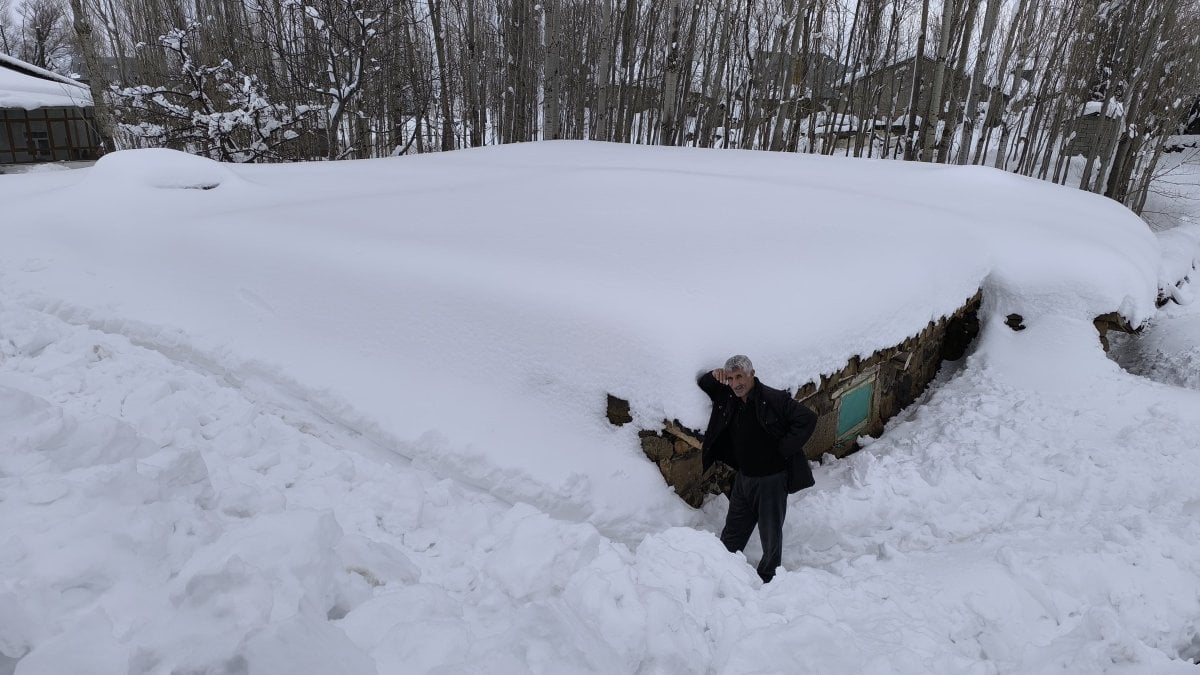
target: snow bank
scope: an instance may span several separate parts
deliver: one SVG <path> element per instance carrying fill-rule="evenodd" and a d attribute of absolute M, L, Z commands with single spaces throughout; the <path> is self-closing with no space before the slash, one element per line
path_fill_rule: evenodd
<path fill-rule="evenodd" d="M 86 189 L 100 191 L 138 190 L 144 188 L 210 190 L 224 185 L 242 183 L 240 177 L 232 171 L 227 166 L 207 158 L 167 149 L 139 149 L 110 153 L 100 158 L 88 172 L 81 185 Z"/>
<path fill-rule="evenodd" d="M 1180 292 L 1176 285 L 1193 276 L 1200 265 L 1200 224 L 1188 223 L 1174 228 L 1156 233 L 1162 253 L 1162 260 L 1159 277 L 1160 286 L 1167 294 Z"/>

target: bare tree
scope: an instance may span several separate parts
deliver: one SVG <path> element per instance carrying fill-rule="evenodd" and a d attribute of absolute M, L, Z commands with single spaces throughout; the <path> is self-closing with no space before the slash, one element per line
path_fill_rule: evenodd
<path fill-rule="evenodd" d="M 13 28 L 11 0 L 0 0 L 0 53 L 12 55 L 14 52 L 14 45 L 12 41 Z"/>
<path fill-rule="evenodd" d="M 442 18 L 442 0 L 428 0 L 428 5 L 438 66 L 438 74 L 440 87 L 439 98 L 441 109 L 442 128 L 441 137 L 441 150 L 448 151 L 456 149 L 452 105 L 453 92 L 451 86 L 450 70 L 447 58 L 446 36 L 444 24 Z"/>
<path fill-rule="evenodd" d="M 924 126 L 928 124 L 928 120 L 923 119 L 919 121 L 917 119 L 923 73 L 922 63 L 924 58 L 930 0 L 922 0 L 922 5 L 919 31 L 913 60 L 911 93 L 908 109 L 908 121 L 906 127 L 906 140 L 905 159 L 910 161 L 918 159 Z"/>
<path fill-rule="evenodd" d="M 543 104 L 542 108 L 543 128 L 543 139 L 550 140 L 562 138 L 561 102 L 563 78 L 560 70 L 562 42 L 560 7 L 557 0 L 542 0 L 541 5 L 543 23 L 542 28 L 543 72 L 542 76 L 543 86 Z"/>
<path fill-rule="evenodd" d="M 286 107 L 269 102 L 256 78 L 237 69 L 226 59 L 215 65 L 201 63 L 195 59 L 193 51 L 199 32 L 198 22 L 192 22 L 184 29 L 173 30 L 160 37 L 159 43 L 179 65 L 178 75 L 170 82 L 156 86 L 142 85 L 120 89 L 116 93 L 123 103 L 118 109 L 125 119 L 122 126 L 130 136 L 157 145 L 195 152 L 228 162 L 248 162 L 278 158 L 278 147 L 297 136 L 293 127 L 301 120 Z"/>
<path fill-rule="evenodd" d="M 955 162 L 962 165 L 967 163 L 977 121 L 986 123 L 989 117 L 986 113 L 981 121 L 978 109 L 982 91 L 986 85 L 986 77 L 990 63 L 991 48 L 1001 3 L 997 0 L 986 0 L 985 16 L 979 40 L 979 47 L 975 57 L 975 66 L 969 82 L 968 96 L 964 110 L 962 134 Z"/>
<path fill-rule="evenodd" d="M 676 113 L 678 108 L 677 101 L 681 62 L 680 45 L 680 31 L 681 21 L 679 0 L 670 0 L 670 35 L 663 80 L 661 111 L 662 122 L 659 143 L 663 145 L 673 145 L 677 128 Z"/>
<path fill-rule="evenodd" d="M 87 61 L 111 56 L 123 104 L 120 138 L 134 134 L 132 112 L 175 124 L 171 138 L 136 137 L 139 143 L 164 142 L 225 158 L 292 159 L 362 157 L 552 138 L 571 138 L 881 156 L 956 163 L 985 162 L 1025 174 L 1064 180 L 1081 168 L 1068 157 L 1073 122 L 1094 92 L 1102 114 L 1123 113 L 1126 133 L 1096 138 L 1086 185 L 1138 209 L 1164 137 L 1185 113 L 1177 102 L 1195 98 L 1198 0 L 945 0 L 934 17 L 928 0 L 519 0 L 27 0 L 18 7 L 30 16 L 70 2 L 81 56 Z M 49 62 L 55 49 L 48 33 L 30 32 L 23 13 L 21 25 L 0 21 L 0 46 L 22 54 L 29 34 L 32 59 Z M 223 140 L 187 127 L 167 109 L 148 104 L 155 95 L 206 121 L 234 114 L 249 122 Z M 159 39 L 191 24 L 186 54 Z M 202 91 L 195 100 L 176 97 Z"/>
<path fill-rule="evenodd" d="M 70 0 L 73 17 L 73 25 L 79 50 L 88 74 L 88 82 L 91 94 L 95 124 L 102 146 L 106 150 L 115 150 L 113 121 L 107 97 L 109 86 L 97 54 L 91 20 L 81 0 Z"/>
<path fill-rule="evenodd" d="M 18 9 L 19 21 L 19 58 L 31 64 L 44 69 L 53 70 L 64 68 L 70 41 L 65 6 L 62 0 L 25 0 Z"/>

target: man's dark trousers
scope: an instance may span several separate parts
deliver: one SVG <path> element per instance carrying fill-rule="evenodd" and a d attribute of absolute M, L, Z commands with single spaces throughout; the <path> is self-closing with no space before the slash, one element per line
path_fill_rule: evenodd
<path fill-rule="evenodd" d="M 737 472 L 730 496 L 730 504 L 725 526 L 721 535 L 721 541 L 730 552 L 738 552 L 744 549 L 757 524 L 763 551 L 757 571 L 764 582 L 769 582 L 773 577 L 782 557 L 782 526 L 786 515 L 787 497 L 787 473 L 783 472 L 761 477 L 752 477 Z"/>

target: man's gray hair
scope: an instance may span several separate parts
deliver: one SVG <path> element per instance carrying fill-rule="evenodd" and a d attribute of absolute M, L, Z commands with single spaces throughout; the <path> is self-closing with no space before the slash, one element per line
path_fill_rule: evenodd
<path fill-rule="evenodd" d="M 731 357 L 725 362 L 724 369 L 729 370 L 740 370 L 748 373 L 753 371 L 753 365 L 750 359 L 744 355 L 736 355 Z"/>

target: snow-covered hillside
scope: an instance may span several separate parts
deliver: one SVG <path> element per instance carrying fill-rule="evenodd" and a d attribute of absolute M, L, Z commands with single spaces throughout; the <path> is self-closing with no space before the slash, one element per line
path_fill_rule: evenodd
<path fill-rule="evenodd" d="M 1104 356 L 1090 319 L 1117 310 L 1137 325 L 1153 317 L 1158 286 L 1188 256 L 1111 201 L 992 170 L 788 155 L 563 143 L 546 143 L 378 161 L 235 168 L 163 151 L 116 153 L 87 170 L 8 176 L 0 180 L 0 440 L 0 672 L 480 672 L 1191 672 L 1200 612 L 1199 393 L 1126 374 Z M 818 487 L 791 497 L 782 573 L 768 586 L 717 541 L 725 499 L 694 512 L 678 500 L 639 451 L 635 431 L 672 417 L 700 427 L 708 411 L 693 376 L 735 352 L 750 353 L 764 382 L 791 388 L 918 331 L 983 287 L 985 330 L 974 352 L 861 453 L 817 468 Z M 637 424 L 616 430 L 603 418 L 606 392 L 631 400 Z M 1009 311 L 1023 314 L 1029 329 L 1016 334 L 1002 324 Z"/>

